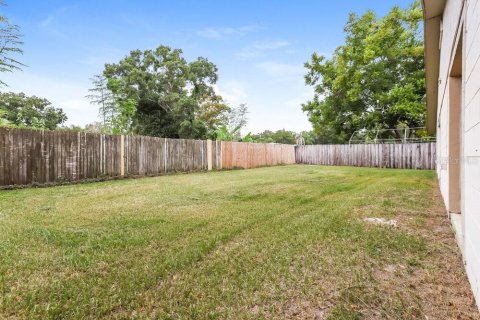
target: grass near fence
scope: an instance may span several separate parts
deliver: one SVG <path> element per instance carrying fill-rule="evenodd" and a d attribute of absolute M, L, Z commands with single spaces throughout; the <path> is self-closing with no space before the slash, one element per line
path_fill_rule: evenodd
<path fill-rule="evenodd" d="M 340 167 L 297 166 L 290 166 L 181 175 L 47 188 L 0 192 L 0 318 L 57 319 L 113 318 L 208 319 L 419 319 L 475 318 L 476 314 L 457 248 L 437 192 L 433 172 Z M 397 227 L 372 224 L 364 221 L 365 216 L 397 220 Z"/>

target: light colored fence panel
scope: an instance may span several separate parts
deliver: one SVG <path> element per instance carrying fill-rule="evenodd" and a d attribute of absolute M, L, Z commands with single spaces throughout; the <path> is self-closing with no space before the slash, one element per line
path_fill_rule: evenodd
<path fill-rule="evenodd" d="M 260 167 L 295 163 L 295 146 L 291 145 L 273 144 L 262 144 L 235 142 L 221 142 L 221 168 L 225 169 L 242 168 L 247 169 Z"/>
<path fill-rule="evenodd" d="M 432 170 L 435 169 L 436 160 L 436 144 L 431 142 L 429 143 L 387 144 L 366 144 L 344 145 L 315 145 L 297 146 L 295 150 L 296 158 L 296 163 L 338 166 L 380 167 L 385 168 L 420 169 Z"/>

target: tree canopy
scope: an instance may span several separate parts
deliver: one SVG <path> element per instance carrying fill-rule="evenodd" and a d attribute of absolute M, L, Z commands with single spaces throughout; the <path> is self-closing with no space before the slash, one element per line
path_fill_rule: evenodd
<path fill-rule="evenodd" d="M 218 95 L 212 95 L 204 100 L 200 106 L 197 112 L 197 116 L 198 120 L 204 123 L 207 129 L 209 139 L 210 138 L 216 138 L 216 133 L 220 129 L 228 126 L 231 118 L 231 114 L 235 112 L 236 109 L 231 107 L 223 101 L 222 97 Z"/>
<path fill-rule="evenodd" d="M 115 105 L 113 94 L 107 87 L 107 79 L 102 75 L 96 75 L 91 79 L 93 88 L 89 89 L 89 94 L 85 97 L 90 100 L 91 104 L 99 105 L 99 114 L 102 120 L 102 124 L 103 129 L 113 127 L 115 124 L 115 120 L 118 115 L 117 113 L 118 111 Z"/>
<path fill-rule="evenodd" d="M 424 59 L 423 40 L 421 30 L 422 10 L 418 0 L 409 9 L 405 10 L 395 7 L 383 18 L 378 18 L 372 10 L 361 16 L 351 14 L 345 28 L 346 35 L 345 44 L 338 47 L 330 59 L 316 53 L 312 54 L 311 61 L 305 64 L 308 72 L 305 78 L 306 84 L 314 87 L 315 91 L 314 98 L 301 106 L 307 113 L 317 135 L 325 142 L 346 142 L 355 130 L 392 129 L 400 127 L 419 127 L 425 124 L 425 102 Z"/>
<path fill-rule="evenodd" d="M 252 135 L 252 137 L 256 142 L 263 143 L 270 143 L 293 144 L 297 144 L 297 133 L 283 129 L 275 131 L 266 130 L 260 133 Z"/>
<path fill-rule="evenodd" d="M 111 91 L 114 105 L 117 110 L 113 124 L 115 130 L 119 133 L 132 133 L 173 138 L 205 138 L 219 126 L 224 124 L 224 112 L 228 112 L 229 108 L 225 104 L 220 96 L 215 93 L 213 85 L 217 82 L 217 67 L 206 59 L 200 57 L 191 62 L 186 62 L 181 49 L 172 49 L 166 46 L 160 46 L 156 49 L 143 51 L 137 50 L 131 51 L 129 55 L 117 63 L 106 65 L 103 74 L 107 81 L 107 88 Z"/>
<path fill-rule="evenodd" d="M 21 67 L 24 66 L 15 56 L 24 52 L 21 47 L 23 43 L 21 39 L 20 27 L 14 24 L 11 24 L 7 17 L 0 15 L 0 72 L 12 72 L 16 70 L 21 70 Z M 5 86 L 7 85 L 4 81 L 0 80 L 0 86 Z M 4 6 L 4 1 L 0 0 L 0 6 Z"/>
<path fill-rule="evenodd" d="M 59 125 L 63 124 L 67 119 L 67 117 L 61 108 L 55 108 L 48 100 L 34 96 L 28 96 L 23 93 L 0 93 L 0 124 L 5 125 L 53 130 L 57 129 Z"/>

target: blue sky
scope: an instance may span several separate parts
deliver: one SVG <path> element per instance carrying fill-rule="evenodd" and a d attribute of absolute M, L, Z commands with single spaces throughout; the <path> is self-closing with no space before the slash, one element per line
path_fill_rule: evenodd
<path fill-rule="evenodd" d="M 48 99 L 66 112 L 69 118 L 68 124 L 84 125 L 97 120 L 97 107 L 92 105 L 84 98 L 90 85 L 89 77 L 102 72 L 104 63 L 117 62 L 132 49 L 150 49 L 162 44 L 182 49 L 188 61 L 200 56 L 206 57 L 217 65 L 219 70 L 218 92 L 231 104 L 247 103 L 250 112 L 247 131 L 258 132 L 269 129 L 307 130 L 311 128 L 306 115 L 301 112 L 301 103 L 307 101 L 312 95 L 312 89 L 304 85 L 304 64 L 314 51 L 329 56 L 344 39 L 343 28 L 350 11 L 360 14 L 371 8 L 382 16 L 394 5 L 408 7 L 412 0 L 339 0 L 335 1 L 313 0 L 195 0 L 158 1 L 136 0 L 111 0 L 59 1 L 7 0 L 7 6 L 1 9 L 11 22 L 19 25 L 24 35 L 24 54 L 21 61 L 28 65 L 23 71 L 1 76 L 11 86 L 5 90 L 34 94 Z"/>

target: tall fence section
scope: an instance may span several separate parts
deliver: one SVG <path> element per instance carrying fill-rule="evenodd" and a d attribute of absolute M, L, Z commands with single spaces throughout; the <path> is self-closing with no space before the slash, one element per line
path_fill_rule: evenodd
<path fill-rule="evenodd" d="M 43 131 L 23 129 L 0 128 L 0 186 L 56 183 L 66 181 L 79 181 L 89 179 L 158 175 L 171 173 L 240 168 L 253 168 L 257 167 L 299 163 L 304 164 L 339 165 L 418 169 L 435 169 L 435 143 L 429 143 L 378 145 L 331 145 L 299 146 L 276 144 L 266 144 L 159 138 L 155 137 L 106 135 L 67 131 Z"/>

